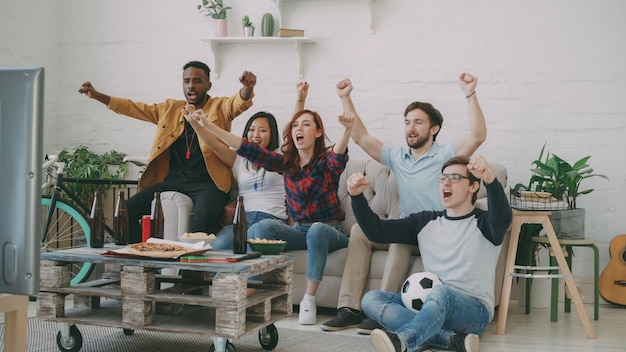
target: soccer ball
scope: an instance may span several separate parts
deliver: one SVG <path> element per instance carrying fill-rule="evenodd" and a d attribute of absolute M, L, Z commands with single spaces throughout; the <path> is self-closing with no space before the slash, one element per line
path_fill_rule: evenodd
<path fill-rule="evenodd" d="M 401 288 L 401 299 L 406 308 L 417 313 L 422 308 L 427 296 L 433 287 L 437 285 L 441 285 L 442 283 L 438 277 L 434 274 L 429 272 L 417 272 L 409 276 L 404 282 Z"/>

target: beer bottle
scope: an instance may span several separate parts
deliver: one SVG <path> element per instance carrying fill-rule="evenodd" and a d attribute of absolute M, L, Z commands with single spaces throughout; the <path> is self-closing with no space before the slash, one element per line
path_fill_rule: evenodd
<path fill-rule="evenodd" d="M 164 220 L 161 201 L 160 192 L 154 192 L 154 199 L 152 203 L 151 214 L 151 237 L 162 239 L 164 238 Z"/>
<path fill-rule="evenodd" d="M 128 214 L 126 206 L 125 194 L 124 191 L 119 191 L 118 197 L 114 214 L 114 227 L 115 243 L 118 245 L 124 245 L 128 244 Z"/>
<path fill-rule="evenodd" d="M 95 248 L 102 248 L 104 245 L 105 217 L 104 212 L 101 191 L 95 191 L 93 203 L 89 219 L 90 221 L 90 228 L 91 232 L 90 239 L 90 247 Z"/>
<path fill-rule="evenodd" d="M 236 207 L 233 222 L 233 254 L 245 254 L 247 251 L 247 219 L 244 205 L 243 196 L 239 195 L 237 199 Z"/>

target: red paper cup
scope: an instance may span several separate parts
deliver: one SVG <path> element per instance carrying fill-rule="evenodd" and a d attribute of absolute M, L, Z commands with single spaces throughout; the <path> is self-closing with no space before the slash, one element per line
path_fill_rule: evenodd
<path fill-rule="evenodd" d="M 150 215 L 144 215 L 142 218 L 142 242 L 146 242 L 151 236 L 151 219 Z"/>

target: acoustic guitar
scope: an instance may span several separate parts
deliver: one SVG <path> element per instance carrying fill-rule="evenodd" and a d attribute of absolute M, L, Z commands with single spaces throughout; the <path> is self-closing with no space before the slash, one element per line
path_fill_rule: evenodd
<path fill-rule="evenodd" d="M 609 248 L 610 254 L 610 262 L 599 277 L 599 288 L 600 294 L 606 301 L 620 305 L 626 305 L 626 234 L 616 236 L 611 240 Z"/>

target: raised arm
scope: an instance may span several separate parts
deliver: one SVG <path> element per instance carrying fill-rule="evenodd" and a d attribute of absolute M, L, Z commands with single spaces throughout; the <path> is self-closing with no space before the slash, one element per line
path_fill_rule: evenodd
<path fill-rule="evenodd" d="M 253 73 L 248 71 L 244 71 L 242 75 L 239 79 L 243 86 L 240 90 L 240 95 L 243 100 L 249 100 L 253 94 L 253 90 L 256 84 L 256 77 Z"/>
<path fill-rule="evenodd" d="M 189 103 L 182 112 L 196 132 L 199 140 L 210 147 L 224 163 L 231 167 L 233 166 L 236 158 L 236 152 L 220 140 L 207 128 L 200 125 L 200 122 L 196 121 L 190 121 L 189 115 L 190 115 L 195 111 L 195 107 Z"/>
<path fill-rule="evenodd" d="M 464 93 L 468 101 L 469 109 L 469 122 L 470 134 L 461 137 L 455 144 L 455 151 L 457 155 L 463 155 L 469 157 L 476 151 L 485 140 L 487 136 L 487 131 L 483 113 L 479 104 L 476 91 L 477 83 L 477 78 L 469 73 L 461 73 L 459 77 L 459 85 Z"/>
<path fill-rule="evenodd" d="M 484 157 L 480 156 L 471 160 L 467 167 L 470 172 L 475 176 L 483 180 L 487 193 L 488 209 L 488 221 L 486 225 L 487 231 L 483 231 L 484 236 L 495 245 L 500 245 L 503 241 L 506 231 L 509 227 L 512 221 L 512 211 L 508 201 L 508 197 L 501 184 L 497 179 L 490 166 Z M 483 226 L 480 220 L 479 221 L 479 226 Z"/>
<path fill-rule="evenodd" d="M 236 150 L 242 145 L 242 137 L 240 137 L 222 129 L 209 121 L 201 108 L 190 114 L 185 114 L 185 117 L 197 133 L 199 138 L 204 142 L 204 138 L 213 139 L 216 137 L 231 148 Z"/>
<path fill-rule="evenodd" d="M 304 110 L 305 104 L 306 99 L 308 95 L 308 91 L 309 85 L 307 82 L 298 82 L 296 87 L 297 89 L 297 98 L 296 103 L 294 109 L 294 115 L 298 112 Z"/>
<path fill-rule="evenodd" d="M 356 112 L 356 110 L 352 101 L 350 94 L 353 88 L 351 81 L 347 78 L 337 82 L 337 92 L 342 102 L 344 111 L 352 111 L 355 116 L 353 126 L 351 130 L 351 137 L 366 153 L 379 162 L 381 161 L 381 154 L 383 143 L 375 137 L 370 135 L 362 121 Z"/>
<path fill-rule="evenodd" d="M 347 148 L 353 126 L 356 116 L 355 112 L 349 111 L 344 111 L 338 118 L 340 123 L 345 127 L 343 132 L 333 147 L 333 151 L 337 154 L 344 154 L 347 150 Z"/>
<path fill-rule="evenodd" d="M 78 91 L 79 93 L 84 94 L 90 98 L 94 99 L 102 103 L 107 106 L 110 102 L 110 96 L 99 92 L 95 89 L 91 83 L 91 82 L 87 81 L 82 84 Z"/>

